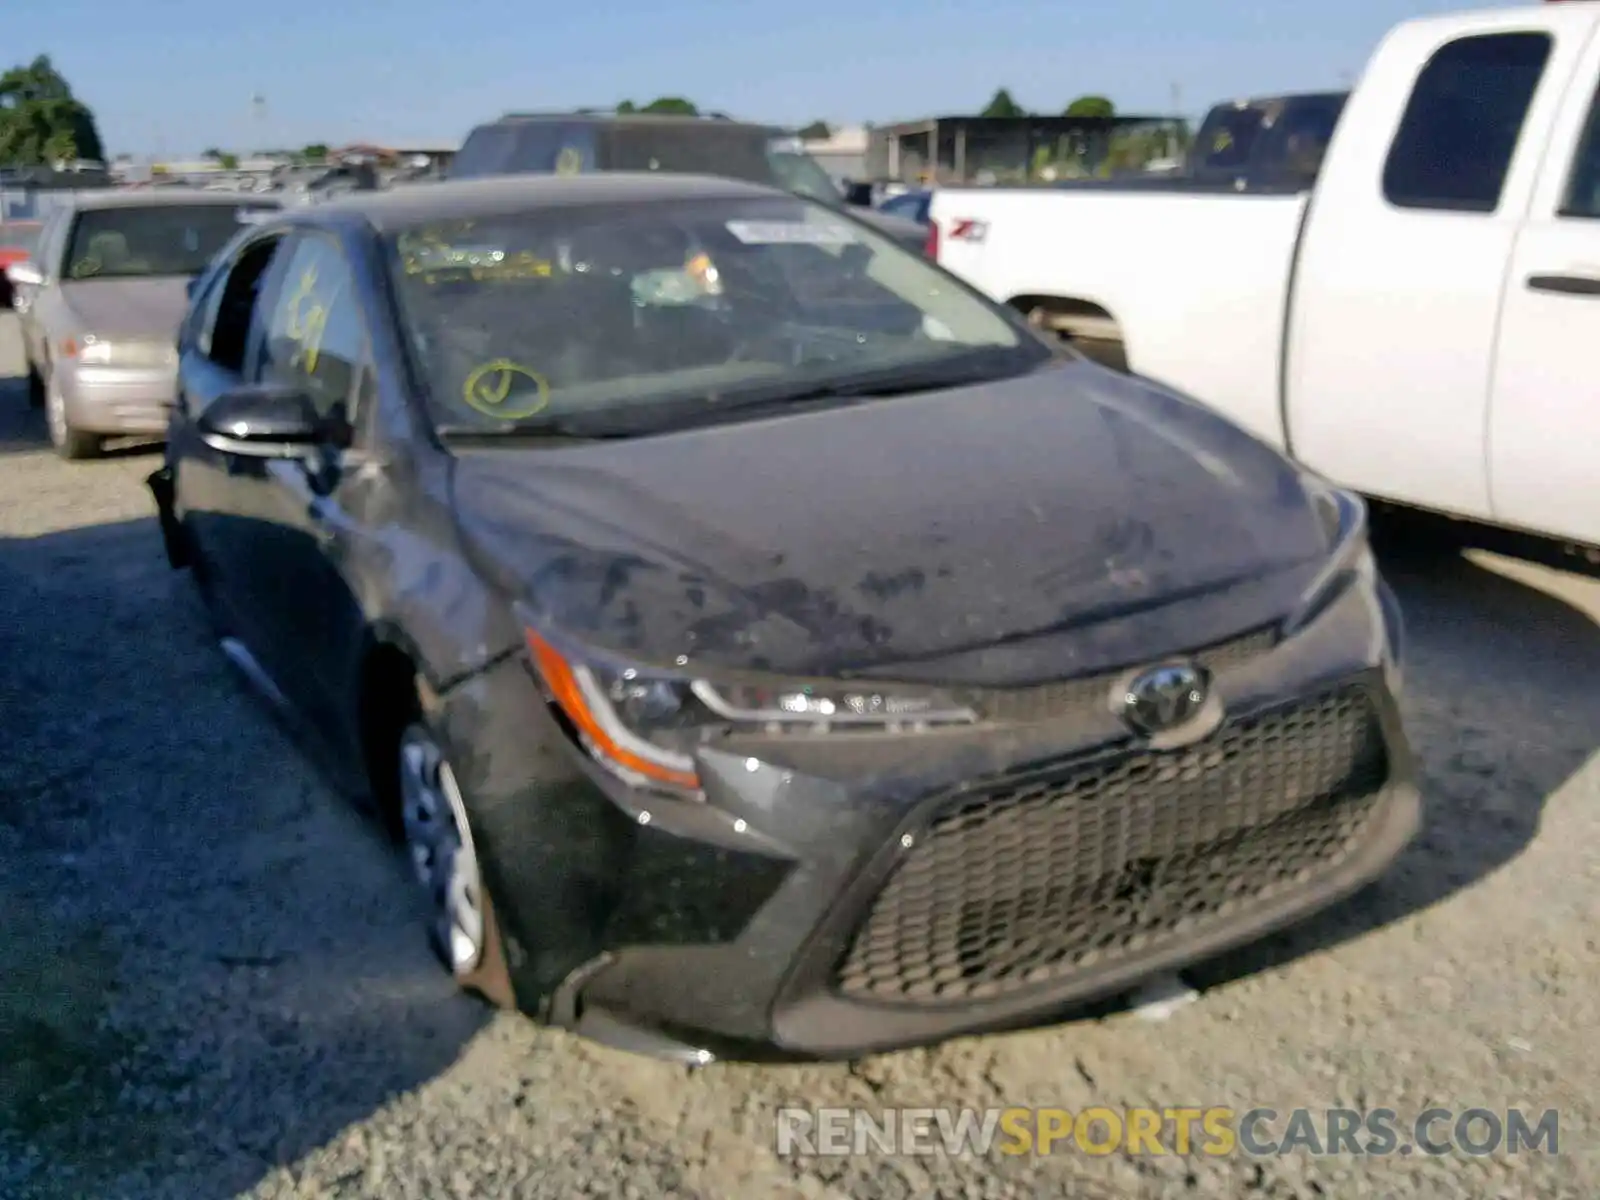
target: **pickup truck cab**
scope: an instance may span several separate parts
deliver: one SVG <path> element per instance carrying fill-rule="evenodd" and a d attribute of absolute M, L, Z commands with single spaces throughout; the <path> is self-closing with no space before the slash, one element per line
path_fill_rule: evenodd
<path fill-rule="evenodd" d="M 1521 7 L 1406 21 L 1383 38 L 1341 114 L 1313 186 L 1297 191 L 939 189 L 930 208 L 940 263 L 994 298 L 1009 302 L 1109 362 L 1191 394 L 1329 478 L 1378 499 L 1589 546 L 1600 545 L 1596 460 L 1600 437 L 1600 382 L 1589 356 L 1600 337 L 1600 2 Z"/>

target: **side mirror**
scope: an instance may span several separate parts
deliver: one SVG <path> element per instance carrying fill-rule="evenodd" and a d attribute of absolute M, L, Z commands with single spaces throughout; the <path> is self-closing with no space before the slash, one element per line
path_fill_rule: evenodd
<path fill-rule="evenodd" d="M 46 280 L 44 274 L 36 264 L 30 261 L 19 261 L 11 264 L 4 269 L 8 280 L 15 286 L 42 286 Z"/>
<path fill-rule="evenodd" d="M 203 410 L 196 423 L 204 443 L 223 453 L 259 459 L 304 459 L 319 448 L 346 444 L 344 422 L 321 416 L 306 391 L 293 385 L 270 383 L 247 385 L 221 395 Z"/>

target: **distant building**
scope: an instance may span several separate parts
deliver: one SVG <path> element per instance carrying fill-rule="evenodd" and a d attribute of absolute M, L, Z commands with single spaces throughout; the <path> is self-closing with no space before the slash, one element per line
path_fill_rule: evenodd
<path fill-rule="evenodd" d="M 871 129 L 865 165 L 869 178 L 907 183 L 932 182 L 1010 183 L 1097 174 L 1111 158 L 1117 139 L 1133 133 L 1147 133 L 1152 151 L 1144 157 L 1155 158 L 1184 124 L 1181 117 L 1130 115 L 1109 117 L 1030 116 L 1014 118 L 962 116 L 943 116 Z"/>
<path fill-rule="evenodd" d="M 808 140 L 803 143 L 806 153 L 836 180 L 858 180 L 866 177 L 868 148 L 870 140 L 870 129 L 865 126 L 850 126 L 834 130 L 828 138 Z"/>

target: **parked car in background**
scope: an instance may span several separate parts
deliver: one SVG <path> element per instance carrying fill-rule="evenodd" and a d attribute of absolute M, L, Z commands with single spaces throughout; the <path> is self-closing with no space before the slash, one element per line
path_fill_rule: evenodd
<path fill-rule="evenodd" d="M 0 310 L 12 307 L 12 288 L 9 277 L 5 272 L 11 265 L 29 260 L 37 245 L 42 223 L 37 221 L 0 221 Z"/>
<path fill-rule="evenodd" d="M 44 223 L 33 258 L 6 268 L 14 290 L 33 399 L 45 408 L 51 441 L 60 456 L 76 460 L 94 455 L 108 436 L 159 435 L 165 431 L 176 373 L 175 336 L 187 302 L 187 284 L 239 230 L 242 217 L 279 207 L 276 200 L 191 189 L 107 190 L 78 193 L 54 207 Z"/>
<path fill-rule="evenodd" d="M 1600 546 L 1600 506 L 1594 502 L 1594 450 L 1600 431 L 1589 353 L 1600 327 L 1600 5 L 1574 2 L 1408 20 L 1384 38 L 1344 107 L 1313 189 L 1218 195 L 1199 192 L 939 189 L 931 207 L 942 264 L 992 297 L 1029 313 L 1103 357 L 1192 394 L 1325 476 L 1377 499 L 1591 547 Z"/>
<path fill-rule="evenodd" d="M 1399 615 L 1367 548 L 1362 504 L 1170 389 L 1100 369 L 835 207 L 767 186 L 683 174 L 600 174 L 438 183 L 288 209 L 241 236 L 199 283 L 180 340 L 182 371 L 163 467 L 150 478 L 173 566 L 191 570 L 234 662 L 298 725 L 347 789 L 373 803 L 408 844 L 441 960 L 460 984 L 582 1034 L 691 1063 L 761 1043 L 830 1058 L 1040 1019 L 1312 913 L 1382 871 L 1415 830 L 1418 806 L 1398 711 Z"/>
<path fill-rule="evenodd" d="M 926 233 L 912 221 L 847 204 L 845 193 L 805 150 L 801 141 L 783 129 L 721 117 L 579 112 L 510 114 L 472 129 L 447 173 L 454 180 L 517 173 L 573 173 L 593 171 L 656 171 L 710 174 L 780 187 L 850 213 L 911 248 L 922 250 Z"/>
<path fill-rule="evenodd" d="M 931 205 L 932 191 L 928 189 L 919 189 L 886 199 L 877 206 L 879 212 L 888 215 L 903 218 L 923 226 L 928 224 Z"/>

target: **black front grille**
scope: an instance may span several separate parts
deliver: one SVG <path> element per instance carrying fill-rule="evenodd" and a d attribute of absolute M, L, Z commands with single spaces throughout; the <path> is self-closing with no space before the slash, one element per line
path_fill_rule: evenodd
<path fill-rule="evenodd" d="M 847 997 L 931 1007 L 996 998 L 1151 953 L 1238 917 L 1259 902 L 1314 883 L 1360 848 L 1383 803 L 1388 766 L 1382 734 L 1364 693 L 1352 688 L 1227 725 L 1205 743 L 1180 751 L 1123 753 L 963 795 L 931 820 L 879 895 L 840 968 L 836 986 Z"/>

